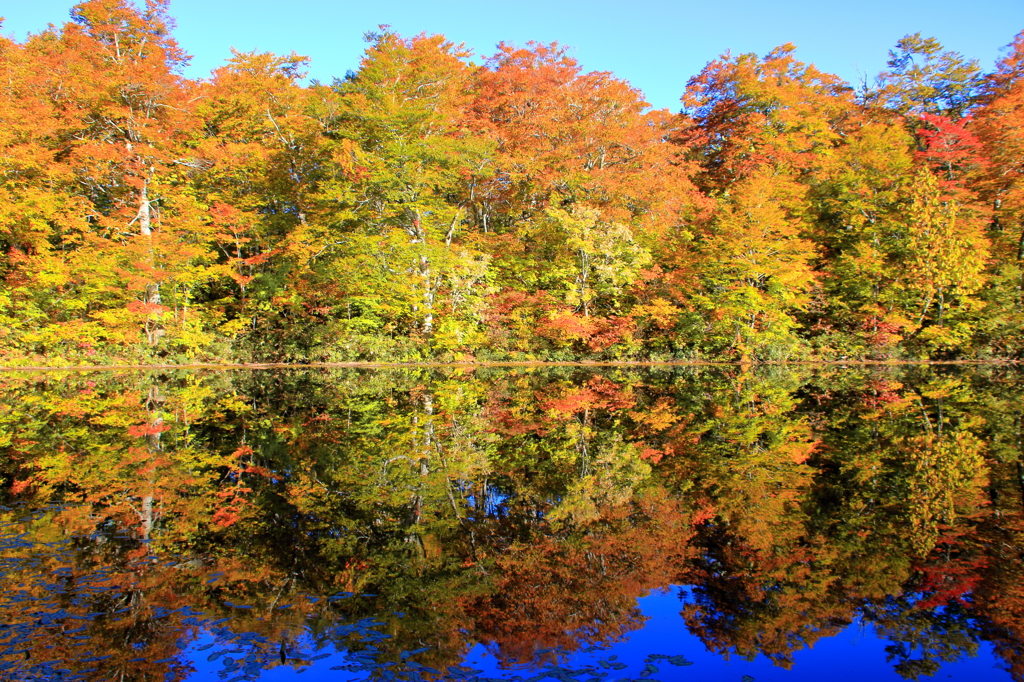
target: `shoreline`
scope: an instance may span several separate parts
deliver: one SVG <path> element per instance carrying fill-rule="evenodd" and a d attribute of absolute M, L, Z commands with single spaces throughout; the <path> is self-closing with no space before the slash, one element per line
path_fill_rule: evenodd
<path fill-rule="evenodd" d="M 824 360 L 728 362 L 677 360 L 653 361 L 510 361 L 396 362 L 331 362 L 309 363 L 219 363 L 151 364 L 78 365 L 60 366 L 0 366 L 0 373 L 35 372 L 62 372 L 131 371 L 160 370 L 213 370 L 217 371 L 291 369 L 338 368 L 380 369 L 391 368 L 415 368 L 538 367 L 743 367 L 766 366 L 904 366 L 918 365 L 1017 366 L 1022 362 L 1014 359 L 992 360 Z"/>

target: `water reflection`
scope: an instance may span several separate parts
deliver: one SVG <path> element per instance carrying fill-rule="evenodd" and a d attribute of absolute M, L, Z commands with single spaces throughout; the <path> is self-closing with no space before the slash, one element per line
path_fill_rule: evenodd
<path fill-rule="evenodd" d="M 618 677 L 617 665 L 656 680 L 673 653 L 649 651 L 641 659 L 566 667 L 568 654 L 621 641 L 646 625 L 637 600 L 655 588 L 687 584 L 673 627 L 693 634 L 719 656 L 766 656 L 782 669 L 793 667 L 795 653 L 861 622 L 885 639 L 891 667 L 906 679 L 930 675 L 988 643 L 1014 680 L 1024 680 L 1021 453 L 1024 377 L 1002 369 L 970 371 L 931 367 L 820 372 L 773 367 L 754 370 L 453 370 L 2 375 L 3 560 L 0 566 L 0 672 L 11 679 L 186 679 L 201 659 L 226 679 L 257 679 L 267 668 L 305 668 L 342 651 L 327 663 L 356 677 L 427 679 L 479 675 L 463 665 L 474 646 L 486 647 L 499 671 L 532 666 L 552 678 Z"/>

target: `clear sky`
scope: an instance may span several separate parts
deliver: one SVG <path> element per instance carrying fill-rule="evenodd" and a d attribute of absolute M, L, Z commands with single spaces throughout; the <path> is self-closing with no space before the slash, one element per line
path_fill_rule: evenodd
<path fill-rule="evenodd" d="M 303 54 L 311 58 L 310 76 L 325 81 L 356 68 L 364 46 L 363 33 L 385 23 L 401 34 L 440 33 L 469 47 L 481 58 L 491 54 L 499 40 L 521 45 L 529 40 L 566 44 L 586 70 L 606 70 L 640 88 L 654 107 L 676 109 L 687 80 L 723 51 L 765 53 L 785 41 L 798 45 L 797 57 L 854 83 L 885 68 L 888 50 L 905 34 L 917 32 L 937 38 L 945 47 L 980 60 L 983 69 L 989 70 L 1004 48 L 1024 26 L 1024 0 L 857 0 L 849 3 L 824 0 L 674 0 L 504 0 L 497 2 L 458 0 L 171 0 L 170 13 L 177 21 L 176 39 L 195 58 L 186 75 L 202 78 L 229 56 L 229 48 Z M 0 10 L 5 19 L 3 33 L 17 39 L 67 20 L 71 0 L 7 0 Z"/>

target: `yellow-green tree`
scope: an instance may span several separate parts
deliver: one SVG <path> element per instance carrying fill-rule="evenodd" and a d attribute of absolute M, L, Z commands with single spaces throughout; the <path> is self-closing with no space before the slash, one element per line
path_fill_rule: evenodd
<path fill-rule="evenodd" d="M 702 288 L 693 295 L 693 302 L 700 315 L 697 328 L 691 332 L 702 336 L 709 346 L 730 348 L 743 357 L 785 357 L 798 343 L 795 333 L 798 323 L 794 314 L 807 306 L 815 278 L 812 262 L 816 254 L 815 246 L 802 236 L 800 218 L 805 189 L 790 178 L 770 167 L 760 169 L 738 183 L 721 201 L 720 210 L 700 248 L 703 259 Z"/>

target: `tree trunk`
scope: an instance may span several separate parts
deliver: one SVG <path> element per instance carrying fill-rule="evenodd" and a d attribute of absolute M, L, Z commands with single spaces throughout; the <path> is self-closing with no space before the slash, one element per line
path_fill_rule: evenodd
<path fill-rule="evenodd" d="M 433 330 L 433 310 L 435 294 L 434 295 L 432 276 L 429 259 L 427 255 L 420 255 L 420 266 L 424 289 L 423 297 L 424 309 L 424 316 L 422 326 L 424 334 L 428 336 L 432 334 Z"/>
<path fill-rule="evenodd" d="M 145 236 L 150 236 L 152 232 L 151 229 L 151 205 L 148 196 L 148 178 L 143 183 L 139 196 L 139 207 L 137 215 L 141 234 Z"/>

